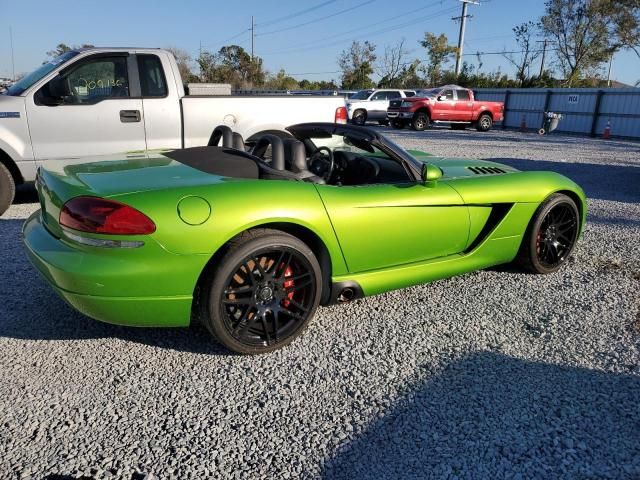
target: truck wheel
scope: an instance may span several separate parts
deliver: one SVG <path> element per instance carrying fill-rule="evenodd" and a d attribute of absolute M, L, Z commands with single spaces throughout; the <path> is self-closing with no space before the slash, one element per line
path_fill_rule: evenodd
<path fill-rule="evenodd" d="M 353 114 L 352 119 L 352 123 L 358 125 L 362 125 L 366 124 L 367 114 L 365 110 L 356 110 Z"/>
<path fill-rule="evenodd" d="M 415 114 L 412 120 L 412 128 L 417 131 L 422 131 L 429 127 L 430 122 L 429 118 L 427 114 L 423 112 L 418 112 L 420 113 Z"/>
<path fill-rule="evenodd" d="M 396 129 L 402 129 L 405 127 L 405 123 L 403 121 L 396 119 L 395 119 L 391 121 L 391 126 Z"/>
<path fill-rule="evenodd" d="M 4 214 L 8 209 L 12 203 L 14 199 L 15 195 L 15 184 L 12 175 L 4 164 L 0 163 L 0 215 Z"/>
<path fill-rule="evenodd" d="M 477 122 L 477 126 L 476 127 L 478 131 L 485 132 L 490 130 L 493 124 L 493 121 L 490 115 L 486 113 L 483 113 L 479 118 Z"/>
<path fill-rule="evenodd" d="M 453 130 L 464 130 L 467 126 L 467 124 L 453 123 L 449 127 Z"/>

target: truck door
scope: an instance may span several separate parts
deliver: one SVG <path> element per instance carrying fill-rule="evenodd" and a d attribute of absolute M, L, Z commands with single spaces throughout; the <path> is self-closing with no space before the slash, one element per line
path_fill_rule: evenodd
<path fill-rule="evenodd" d="M 456 120 L 463 121 L 471 121 L 473 113 L 473 103 L 470 97 L 469 91 L 465 89 L 456 89 L 456 95 L 457 99 L 455 107 L 456 115 Z"/>
<path fill-rule="evenodd" d="M 370 103 L 367 107 L 367 115 L 369 119 L 373 120 L 377 120 L 386 119 L 387 111 L 389 104 L 389 94 L 393 92 L 383 91 L 379 91 L 374 94 L 370 99 Z M 398 98 L 400 95 L 398 92 Z"/>
<path fill-rule="evenodd" d="M 123 152 L 145 150 L 146 146 L 142 102 L 140 95 L 135 63 L 126 52 L 109 52 L 92 55 L 77 61 L 64 69 L 55 77 L 27 98 L 27 113 L 35 159 L 40 160 L 54 158 L 109 154 Z"/>
<path fill-rule="evenodd" d="M 438 94 L 437 100 L 432 111 L 432 120 L 437 120 L 444 121 L 455 120 L 456 114 L 455 107 L 456 103 L 453 90 L 451 89 L 441 90 Z"/>

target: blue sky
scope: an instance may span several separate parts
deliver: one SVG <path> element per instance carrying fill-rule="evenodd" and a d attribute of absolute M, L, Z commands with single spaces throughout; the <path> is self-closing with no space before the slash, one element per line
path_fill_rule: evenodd
<path fill-rule="evenodd" d="M 425 58 L 424 50 L 418 43 L 425 31 L 446 34 L 452 44 L 457 43 L 458 25 L 450 18 L 459 15 L 461 7 L 459 0 L 404 0 L 400 2 L 385 0 L 334 0 L 224 1 L 184 0 L 180 2 L 159 0 L 105 1 L 0 1 L 0 77 L 11 77 L 11 56 L 9 42 L 9 27 L 13 32 L 16 72 L 29 72 L 46 58 L 45 53 L 61 42 L 72 44 L 90 43 L 100 46 L 134 46 L 157 47 L 175 46 L 185 49 L 195 58 L 202 42 L 203 48 L 215 51 L 225 44 L 236 43 L 250 50 L 251 43 L 250 26 L 252 14 L 256 22 L 255 53 L 263 58 L 265 66 L 272 73 L 283 67 L 299 79 L 339 79 L 336 57 L 355 40 L 369 40 L 377 45 L 379 57 L 386 47 L 405 37 L 410 59 Z M 480 6 L 470 5 L 469 12 L 473 16 L 468 23 L 464 53 L 503 51 L 515 48 L 511 27 L 528 20 L 536 20 L 544 11 L 544 0 L 485 0 Z M 640 60 L 633 52 L 621 52 L 614 57 L 612 78 L 632 85 L 640 79 Z M 499 68 L 510 74 L 514 73 L 506 60 L 499 55 L 483 55 L 483 72 Z M 476 56 L 466 56 L 467 61 L 477 63 Z"/>

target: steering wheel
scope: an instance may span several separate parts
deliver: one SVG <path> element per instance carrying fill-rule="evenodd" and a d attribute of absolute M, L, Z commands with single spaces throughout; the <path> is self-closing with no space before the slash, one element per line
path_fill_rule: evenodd
<path fill-rule="evenodd" d="M 335 166 L 333 153 L 329 147 L 321 146 L 310 156 L 310 170 L 314 173 L 324 178 L 324 180 L 328 182 L 332 175 L 334 170 L 334 166 Z"/>

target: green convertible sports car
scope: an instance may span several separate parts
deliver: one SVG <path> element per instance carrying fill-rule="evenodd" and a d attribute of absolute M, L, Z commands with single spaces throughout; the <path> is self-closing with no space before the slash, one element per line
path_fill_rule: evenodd
<path fill-rule="evenodd" d="M 372 129 L 347 125 L 312 123 L 289 126 L 290 139 L 265 134 L 248 151 L 239 135 L 222 126 L 215 129 L 208 146 L 128 156 L 121 160 L 88 159 L 40 168 L 36 182 L 42 208 L 27 220 L 22 231 L 30 260 L 68 303 L 90 317 L 110 323 L 134 326 L 186 326 L 198 318 L 218 341 L 235 352 L 262 353 L 287 345 L 304 330 L 319 305 L 338 303 L 513 261 L 536 273 L 553 273 L 568 259 L 587 217 L 585 197 L 579 185 L 553 172 L 522 172 L 508 166 L 485 161 L 438 158 L 418 151 L 406 151 Z"/>

